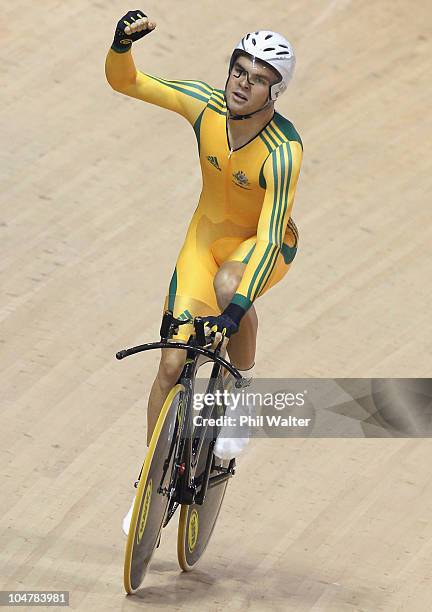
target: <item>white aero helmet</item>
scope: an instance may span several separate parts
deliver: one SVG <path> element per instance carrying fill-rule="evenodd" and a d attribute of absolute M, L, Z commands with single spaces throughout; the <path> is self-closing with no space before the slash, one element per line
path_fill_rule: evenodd
<path fill-rule="evenodd" d="M 276 100 L 286 89 L 293 75 L 296 61 L 294 49 L 290 42 L 278 33 L 266 30 L 262 30 L 246 34 L 239 42 L 235 48 L 232 55 L 230 65 L 230 72 L 236 57 L 242 53 L 245 53 L 262 61 L 273 67 L 281 75 L 281 80 L 270 87 L 270 96 L 271 100 Z"/>

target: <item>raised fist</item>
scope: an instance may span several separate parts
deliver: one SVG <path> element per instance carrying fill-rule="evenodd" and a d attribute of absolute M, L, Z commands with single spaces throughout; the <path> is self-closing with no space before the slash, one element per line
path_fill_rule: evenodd
<path fill-rule="evenodd" d="M 114 40 L 111 47 L 115 52 L 122 53 L 128 51 L 131 47 L 133 42 L 135 42 L 149 33 L 156 27 L 156 22 L 150 21 L 143 11 L 136 10 L 134 11 L 130 11 L 119 20 L 115 31 Z"/>

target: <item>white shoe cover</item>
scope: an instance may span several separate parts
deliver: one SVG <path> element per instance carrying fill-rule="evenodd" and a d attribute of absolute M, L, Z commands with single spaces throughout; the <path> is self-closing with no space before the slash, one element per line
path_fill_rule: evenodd
<path fill-rule="evenodd" d="M 238 456 L 242 450 L 246 447 L 249 442 L 249 438 L 233 438 L 229 437 L 225 438 L 220 435 L 217 439 L 214 449 L 214 454 L 219 458 L 223 460 L 229 460 Z"/>
<path fill-rule="evenodd" d="M 214 453 L 217 457 L 223 460 L 229 460 L 238 456 L 249 443 L 250 429 L 248 426 L 241 426 L 238 424 L 240 415 L 251 415 L 251 408 L 247 406 L 238 407 L 236 411 L 231 412 L 229 405 L 225 415 L 234 417 L 237 420 L 237 424 L 231 426 L 227 425 L 223 425 L 215 444 Z M 235 379 L 230 375 L 225 378 L 224 389 L 230 393 L 240 393 L 235 390 Z M 249 385 L 253 379 L 250 377 Z"/>
<path fill-rule="evenodd" d="M 132 501 L 132 502 L 132 503 L 128 512 L 123 519 L 122 524 L 122 529 L 125 535 L 127 536 L 129 532 L 130 525 L 135 499 L 135 495 Z"/>

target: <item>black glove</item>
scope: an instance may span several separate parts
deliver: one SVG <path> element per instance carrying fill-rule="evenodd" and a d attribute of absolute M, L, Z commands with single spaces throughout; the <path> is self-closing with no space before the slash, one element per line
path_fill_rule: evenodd
<path fill-rule="evenodd" d="M 143 18 L 147 18 L 144 12 L 139 10 L 130 11 L 120 19 L 116 28 L 113 42 L 111 48 L 118 53 L 123 53 L 128 51 L 131 47 L 132 43 L 140 39 L 151 32 L 153 30 L 148 29 L 129 34 L 125 34 L 125 28 L 133 23 L 133 22 Z"/>
<path fill-rule="evenodd" d="M 222 314 L 218 316 L 211 316 L 203 317 L 205 331 L 209 329 L 215 333 L 220 332 L 224 336 L 229 337 L 238 331 L 238 326 L 228 315 Z"/>

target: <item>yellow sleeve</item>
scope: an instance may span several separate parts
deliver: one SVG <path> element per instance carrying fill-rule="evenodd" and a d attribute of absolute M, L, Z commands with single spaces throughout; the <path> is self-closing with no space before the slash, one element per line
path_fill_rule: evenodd
<path fill-rule="evenodd" d="M 213 91 L 212 87 L 202 81 L 186 80 L 167 80 L 144 73 L 136 69 L 131 52 L 119 54 L 110 49 L 107 55 L 105 66 L 106 77 L 111 86 L 117 91 L 124 94 L 176 112 L 183 116 L 193 125 L 206 106 Z"/>
<path fill-rule="evenodd" d="M 156 105 L 178 113 L 184 117 L 193 125 L 198 117 L 207 105 L 212 92 L 212 88 L 204 82 L 189 80 L 166 80 L 137 71 L 137 78 L 134 84 L 127 87 L 124 93 L 130 96 Z"/>
<path fill-rule="evenodd" d="M 302 158 L 302 147 L 297 141 L 284 142 L 268 156 L 263 168 L 263 174 L 266 184 L 266 190 L 257 230 L 257 240 L 254 250 L 246 267 L 241 281 L 231 302 L 238 305 L 247 310 L 264 289 L 276 264 L 277 258 L 281 250 L 288 221 L 291 214 Z"/>

